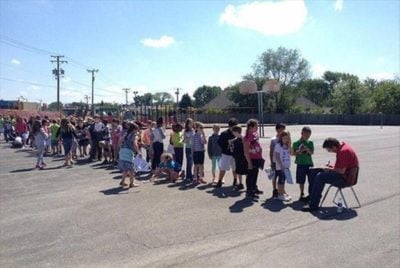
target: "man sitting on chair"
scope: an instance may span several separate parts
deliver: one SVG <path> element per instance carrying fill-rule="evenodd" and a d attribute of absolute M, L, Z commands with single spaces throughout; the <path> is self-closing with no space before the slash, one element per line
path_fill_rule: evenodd
<path fill-rule="evenodd" d="M 343 142 L 339 142 L 336 138 L 327 138 L 323 143 L 323 148 L 332 153 L 336 153 L 336 161 L 334 166 L 327 165 L 327 167 L 319 171 L 313 181 L 313 185 L 312 189 L 310 202 L 308 207 L 305 207 L 301 210 L 309 212 L 318 210 L 322 192 L 326 183 L 330 184 L 337 187 L 344 187 L 353 185 L 356 178 L 356 173 L 354 172 L 358 167 L 359 165 L 357 156 L 354 150 L 347 144 Z"/>

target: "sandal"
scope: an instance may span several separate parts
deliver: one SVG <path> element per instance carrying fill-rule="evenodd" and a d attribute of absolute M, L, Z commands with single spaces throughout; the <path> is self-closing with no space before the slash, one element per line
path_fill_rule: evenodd
<path fill-rule="evenodd" d="M 134 183 L 130 183 L 132 184 L 129 184 L 129 188 L 138 187 L 139 187 L 139 185 Z"/>

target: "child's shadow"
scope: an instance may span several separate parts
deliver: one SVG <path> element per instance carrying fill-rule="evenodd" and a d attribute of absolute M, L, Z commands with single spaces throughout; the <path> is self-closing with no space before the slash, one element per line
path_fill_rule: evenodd
<path fill-rule="evenodd" d="M 289 205 L 279 200 L 272 198 L 268 198 L 270 199 L 266 199 L 261 205 L 264 209 L 270 210 L 272 212 L 279 212 L 283 209 L 284 209 Z"/>
<path fill-rule="evenodd" d="M 238 191 L 235 190 L 234 186 L 228 186 L 226 187 L 216 188 L 206 191 L 206 193 L 208 193 L 219 198 L 238 197 L 240 196 L 242 192 Z"/>
<path fill-rule="evenodd" d="M 115 188 L 111 188 L 106 190 L 99 191 L 105 195 L 111 195 L 128 194 L 129 192 L 129 188 L 117 187 L 113 187 Z M 140 191 L 136 191 L 135 193 L 139 192 Z"/>
<path fill-rule="evenodd" d="M 244 209 L 252 206 L 253 204 L 258 202 L 258 200 L 257 199 L 245 198 L 244 199 L 236 201 L 233 205 L 229 207 L 230 212 L 233 213 L 239 213 L 243 212 Z"/>

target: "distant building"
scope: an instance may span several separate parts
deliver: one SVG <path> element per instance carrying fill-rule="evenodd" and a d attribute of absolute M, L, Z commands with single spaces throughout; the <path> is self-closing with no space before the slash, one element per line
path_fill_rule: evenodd
<path fill-rule="evenodd" d="M 228 90 L 224 90 L 217 96 L 208 103 L 201 108 L 206 109 L 210 109 L 210 108 L 214 109 L 224 109 L 234 107 L 235 107 L 239 106 L 228 98 Z"/>
<path fill-rule="evenodd" d="M 295 104 L 297 106 L 304 107 L 302 108 L 309 109 L 313 109 L 322 108 L 310 100 L 303 96 L 300 96 L 300 97 L 296 99 Z"/>

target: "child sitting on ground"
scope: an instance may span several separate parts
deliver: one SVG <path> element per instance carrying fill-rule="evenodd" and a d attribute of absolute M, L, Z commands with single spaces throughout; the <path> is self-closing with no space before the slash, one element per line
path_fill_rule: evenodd
<path fill-rule="evenodd" d="M 177 162 L 173 160 L 173 158 L 172 154 L 168 153 L 163 153 L 161 156 L 161 162 L 158 167 L 157 167 L 155 172 L 153 178 L 159 178 L 162 174 L 163 173 L 167 175 L 167 179 L 168 179 L 172 182 L 176 182 L 180 176 L 182 178 L 183 173 L 181 170 L 181 165 Z"/>

